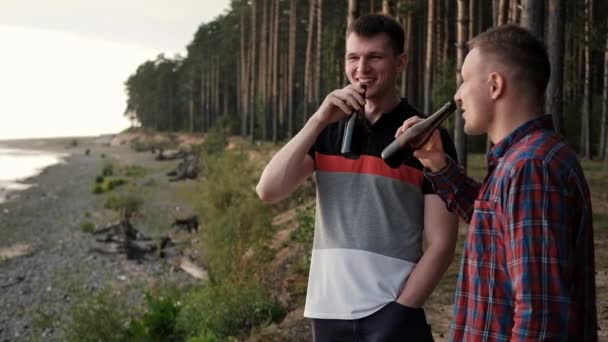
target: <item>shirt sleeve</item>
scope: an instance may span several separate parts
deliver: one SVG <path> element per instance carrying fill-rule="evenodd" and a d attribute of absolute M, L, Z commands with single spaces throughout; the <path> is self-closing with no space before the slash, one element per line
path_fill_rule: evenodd
<path fill-rule="evenodd" d="M 567 197 L 565 188 L 559 179 L 559 175 L 540 160 L 528 160 L 513 170 L 506 187 L 506 198 L 502 203 L 502 214 L 498 218 L 504 221 L 504 242 L 506 265 L 514 295 L 514 324 L 512 330 L 512 341 L 533 341 L 549 339 L 561 340 L 564 336 L 568 336 L 568 326 L 569 308 L 571 304 L 568 269 L 568 245 L 567 240 L 569 236 L 567 224 L 563 217 L 563 213 L 567 212 Z"/>
<path fill-rule="evenodd" d="M 442 141 L 443 146 L 445 153 L 449 156 L 454 160 L 458 160 L 457 155 L 453 141 L 450 136 L 448 132 L 445 128 L 441 127 L 440 126 L 439 130 Z M 422 188 L 424 194 L 437 194 L 430 180 L 425 177 Z M 406 151 L 410 155 L 406 155 L 405 159 L 414 158 L 411 151 L 408 149 L 402 149 L 402 151 Z"/>
<path fill-rule="evenodd" d="M 447 155 L 446 160 L 447 164 L 443 169 L 436 172 L 431 172 L 425 169 L 425 178 L 431 182 L 436 194 L 440 196 L 450 211 L 459 215 L 468 223 L 470 222 L 473 210 L 474 202 L 478 195 L 481 186 L 478 182 L 471 178 L 466 176 L 463 167 L 457 164 L 451 156 Z"/>

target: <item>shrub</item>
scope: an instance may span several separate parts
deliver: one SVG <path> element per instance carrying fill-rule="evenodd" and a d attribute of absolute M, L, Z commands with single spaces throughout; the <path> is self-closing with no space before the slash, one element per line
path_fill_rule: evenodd
<path fill-rule="evenodd" d="M 177 299 L 170 296 L 153 296 L 148 293 L 145 296 L 147 305 L 147 309 L 140 319 L 131 322 L 128 329 L 130 336 L 129 341 L 184 341 L 184 336 L 176 328 L 177 318 L 181 307 L 180 303 Z"/>
<path fill-rule="evenodd" d="M 142 199 L 137 196 L 129 194 L 122 194 L 118 195 L 110 196 L 106 199 L 105 208 L 118 211 L 122 213 L 127 217 L 129 217 L 140 209 L 143 203 Z"/>
<path fill-rule="evenodd" d="M 199 341 L 214 341 L 218 338 L 223 341 L 230 336 L 242 336 L 250 332 L 253 327 L 270 323 L 284 317 L 285 311 L 277 302 L 271 298 L 269 293 L 258 283 L 249 279 L 248 281 L 226 280 L 194 291 L 186 301 L 178 317 L 177 326 L 182 331 L 193 333 L 197 336 Z"/>
<path fill-rule="evenodd" d="M 97 184 L 103 183 L 105 178 L 103 177 L 105 176 L 99 175 L 97 177 L 96 175 L 95 182 Z"/>
<path fill-rule="evenodd" d="M 301 244 L 306 252 L 303 262 L 304 263 L 303 268 L 307 269 L 310 267 L 311 255 L 312 248 L 314 240 L 314 213 L 315 207 L 314 207 L 296 211 L 299 224 L 298 228 L 291 234 L 291 239 Z"/>
<path fill-rule="evenodd" d="M 129 321 L 129 317 L 125 298 L 121 298 L 120 293 L 113 291 L 109 288 L 105 288 L 98 293 L 93 295 L 89 294 L 82 294 L 78 296 L 79 300 L 75 301 L 68 313 L 69 318 L 63 327 L 65 334 L 65 340 L 69 342 L 108 341 L 129 341 L 129 333 L 127 328 Z"/>
<path fill-rule="evenodd" d="M 87 222 L 83 222 L 80 227 L 82 232 L 87 233 L 93 233 L 95 230 L 95 224 L 89 221 L 85 221 Z"/>
<path fill-rule="evenodd" d="M 95 184 L 92 191 L 93 194 L 100 194 L 104 192 L 104 189 L 102 184 Z"/>
<path fill-rule="evenodd" d="M 102 172 L 102 176 L 106 177 L 108 176 L 112 176 L 114 172 L 114 165 L 111 163 L 106 163 L 103 165 Z"/>
<path fill-rule="evenodd" d="M 134 165 L 128 165 L 123 168 L 123 174 L 128 177 L 138 178 L 142 177 L 146 175 L 146 169 L 140 166 Z"/>

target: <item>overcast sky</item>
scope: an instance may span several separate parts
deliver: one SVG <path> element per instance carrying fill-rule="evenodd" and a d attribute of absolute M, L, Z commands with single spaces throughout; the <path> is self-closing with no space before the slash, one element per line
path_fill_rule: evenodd
<path fill-rule="evenodd" d="M 0 0 L 0 135 L 0 139 L 57 136 L 92 135 L 117 132 L 129 126 L 123 115 L 126 100 L 123 83 L 138 65 L 163 53 L 167 56 L 185 52 L 185 47 L 191 40 L 200 23 L 209 22 L 228 9 L 230 0 L 146 0 Z"/>

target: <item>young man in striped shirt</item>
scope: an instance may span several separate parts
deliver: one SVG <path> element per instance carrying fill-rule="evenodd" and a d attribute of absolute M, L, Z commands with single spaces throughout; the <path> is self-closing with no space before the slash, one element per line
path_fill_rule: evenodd
<path fill-rule="evenodd" d="M 428 170 L 424 173 L 450 209 L 470 223 L 455 299 L 451 336 L 452 341 L 597 341 L 597 329 L 592 211 L 588 187 L 576 154 L 561 136 L 553 130 L 551 117 L 543 114 L 543 97 L 550 74 L 550 64 L 543 44 L 522 27 L 507 25 L 482 33 L 468 43 L 470 51 L 461 70 L 463 82 L 454 99 L 462 106 L 466 134 L 473 135 L 485 133 L 495 145 L 487 157 L 487 176 L 481 184 L 465 176 L 464 170 L 443 153 L 442 144 L 436 132 L 429 143 L 414 154 Z M 413 118 L 405 121 L 398 134 L 420 119 Z"/>
<path fill-rule="evenodd" d="M 394 138 L 394 133 L 406 119 L 419 113 L 399 96 L 395 86 L 397 77 L 406 65 L 403 29 L 394 19 L 383 15 L 365 15 L 352 22 L 347 35 L 345 69 L 350 85 L 330 93 L 302 130 L 274 156 L 263 172 L 257 188 L 258 193 L 264 201 L 274 202 L 286 197 L 306 178 L 315 172 L 317 188 L 317 199 L 314 242 L 304 316 L 313 319 L 313 337 L 316 342 L 335 341 L 395 342 L 399 341 L 432 341 L 432 336 L 421 307 L 452 260 L 457 233 L 456 216 L 450 213 L 424 177 L 421 164 L 415 159 L 404 156 L 396 168 L 389 167 L 380 157 L 380 153 Z M 365 124 L 355 129 L 354 138 L 360 157 L 355 160 L 346 158 L 339 153 L 345 124 L 353 111 L 365 112 Z M 443 139 L 446 149 L 455 158 L 453 145 L 445 133 Z M 426 249 L 421 248 L 423 233 L 429 244 Z"/>

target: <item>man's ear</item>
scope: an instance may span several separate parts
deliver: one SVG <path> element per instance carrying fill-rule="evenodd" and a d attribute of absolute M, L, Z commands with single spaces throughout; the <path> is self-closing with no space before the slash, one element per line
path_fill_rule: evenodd
<path fill-rule="evenodd" d="M 397 57 L 398 62 L 397 66 L 397 70 L 398 72 L 402 72 L 407 67 L 408 61 L 408 57 L 406 53 L 405 52 L 403 53 Z"/>
<path fill-rule="evenodd" d="M 494 100 L 500 98 L 503 94 L 505 90 L 505 86 L 506 86 L 504 77 L 499 73 L 497 72 L 492 72 L 489 76 L 490 93 L 490 97 Z"/>

